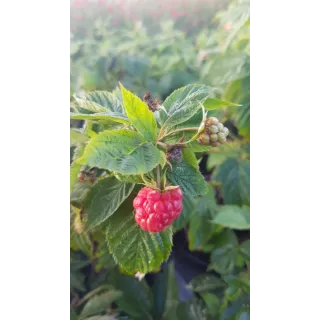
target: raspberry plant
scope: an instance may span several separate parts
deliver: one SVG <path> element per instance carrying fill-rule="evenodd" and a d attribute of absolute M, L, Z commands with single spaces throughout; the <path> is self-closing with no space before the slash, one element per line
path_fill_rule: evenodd
<path fill-rule="evenodd" d="M 128 123 L 114 122 L 111 112 L 118 112 L 131 122 L 126 112 L 121 90 L 117 89 L 111 93 L 99 91 L 101 99 L 92 92 L 72 100 L 73 127 L 81 123 L 81 128 L 71 130 L 71 214 L 70 218 L 71 238 L 71 254 L 70 275 L 72 320 L 115 319 L 207 319 L 228 320 L 249 319 L 250 271 L 250 148 L 250 13 L 248 0 L 235 0 L 225 12 L 220 12 L 218 17 L 219 27 L 213 24 L 202 28 L 194 37 L 184 36 L 171 21 L 155 20 L 159 27 L 152 31 L 147 24 L 122 24 L 112 27 L 105 16 L 88 23 L 88 16 L 93 17 L 92 12 L 86 8 L 81 9 L 85 19 L 80 21 L 86 28 L 86 35 L 72 29 L 71 50 L 71 92 L 99 90 L 113 90 L 119 80 L 146 103 L 156 119 L 158 136 L 171 106 L 165 99 L 173 90 L 190 83 L 199 82 L 219 89 L 219 101 L 214 94 L 201 101 L 207 113 L 206 119 L 215 117 L 231 131 L 227 136 L 227 142 L 216 146 L 212 143 L 200 144 L 202 135 L 209 133 L 209 141 L 216 139 L 214 129 L 209 130 L 207 125 L 197 139 L 184 144 L 195 136 L 203 118 L 202 107 L 195 103 L 200 99 L 191 100 L 198 110 L 194 116 L 166 132 L 171 134 L 158 141 L 168 145 L 163 147 L 152 142 L 160 152 L 160 165 L 145 174 L 123 174 L 118 171 L 85 165 L 78 161 L 92 138 L 105 130 L 138 130 Z M 134 199 L 143 188 L 159 190 L 162 195 L 166 186 L 184 185 L 180 175 L 190 164 L 198 172 L 198 163 L 204 153 L 201 170 L 205 177 L 208 193 L 190 194 L 183 189 L 182 212 L 163 232 L 143 231 L 135 219 Z M 193 278 L 186 287 L 194 293 L 193 299 L 184 302 L 179 294 L 185 285 L 180 283 L 178 289 L 175 276 L 185 269 L 197 269 L 192 266 L 192 260 L 200 253 L 207 256 L 207 271 Z M 175 235 L 171 262 L 160 265 L 171 246 L 170 228 Z M 184 252 L 190 252 L 192 259 L 182 264 L 176 254 L 183 247 Z M 124 275 L 135 273 L 132 269 L 158 271 L 144 276 L 143 271 L 135 274 L 136 278 Z M 94 118 L 94 114 L 108 112 L 110 119 Z M 229 104 L 226 100 L 242 104 L 236 108 L 223 108 Z M 160 174 L 160 189 L 157 188 L 157 168 Z M 186 242 L 181 244 L 181 235 L 185 236 Z M 184 128 L 188 129 L 172 133 L 171 131 Z"/>
<path fill-rule="evenodd" d="M 218 138 L 221 143 L 226 140 L 227 130 L 216 118 L 208 117 L 208 111 L 222 106 L 235 105 L 216 98 L 214 88 L 200 84 L 189 85 L 175 91 L 157 108 L 153 110 L 142 100 L 120 84 L 120 88 L 113 92 L 95 91 L 81 97 L 75 96 L 72 105 L 71 120 L 84 120 L 84 125 L 79 129 L 71 129 L 71 141 L 74 146 L 71 168 L 71 208 L 74 232 L 86 236 L 89 242 L 95 243 L 96 234 L 103 234 L 106 239 L 98 244 L 107 247 L 115 262 L 129 274 L 144 273 L 158 270 L 162 262 L 167 260 L 171 252 L 173 228 L 183 214 L 183 205 L 195 197 L 208 193 L 208 186 L 198 168 L 198 164 L 202 152 L 210 149 L 216 144 L 210 143 L 199 144 L 202 135 L 215 128 L 224 135 L 223 139 Z"/>

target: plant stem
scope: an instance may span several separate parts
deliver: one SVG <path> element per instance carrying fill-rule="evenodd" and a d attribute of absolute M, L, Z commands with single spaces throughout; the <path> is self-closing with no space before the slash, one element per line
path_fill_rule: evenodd
<path fill-rule="evenodd" d="M 161 137 L 164 127 L 165 126 L 161 126 L 159 133 L 159 137 Z"/>
<path fill-rule="evenodd" d="M 168 148 L 169 145 L 165 143 L 158 141 L 157 140 L 157 144 L 165 148 Z"/>
<path fill-rule="evenodd" d="M 158 141 L 157 140 L 157 144 L 167 149 L 171 147 L 182 147 L 191 142 L 197 139 L 200 133 L 199 131 L 197 134 L 187 141 L 182 143 L 168 144 Z"/>
<path fill-rule="evenodd" d="M 158 165 L 156 169 L 157 171 L 157 188 L 160 189 L 161 189 L 161 182 L 160 169 L 160 165 Z"/>
<path fill-rule="evenodd" d="M 166 149 L 174 147 L 184 147 L 186 144 L 190 142 L 189 140 L 187 143 L 183 143 L 167 144 L 159 141 L 156 143 Z"/>
<path fill-rule="evenodd" d="M 161 140 L 166 137 L 171 135 L 172 134 L 179 132 L 188 131 L 197 131 L 198 129 L 198 127 L 192 127 L 188 128 L 183 128 L 172 131 L 167 134 L 164 135 L 157 139 L 160 140 Z"/>

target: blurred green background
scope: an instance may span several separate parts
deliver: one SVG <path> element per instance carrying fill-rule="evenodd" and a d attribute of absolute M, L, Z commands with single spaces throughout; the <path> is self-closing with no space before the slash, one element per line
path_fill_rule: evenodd
<path fill-rule="evenodd" d="M 147 275 L 141 280 L 124 274 L 115 265 L 105 246 L 100 245 L 99 236 L 92 239 L 87 235 L 74 232 L 74 218 L 71 214 L 71 289 L 71 319 L 103 320 L 114 319 L 217 319 L 222 320 L 249 319 L 250 284 L 249 279 L 250 247 L 250 95 L 250 5 L 248 0 L 227 1 L 221 0 L 171 0 L 139 0 L 91 1 L 77 0 L 71 2 L 70 77 L 70 99 L 72 104 L 72 94 L 95 90 L 117 91 L 119 81 L 128 89 L 141 97 L 148 91 L 162 101 L 176 89 L 192 83 L 208 84 L 215 87 L 220 99 L 239 103 L 240 107 L 223 108 L 218 111 L 210 111 L 209 115 L 218 117 L 231 131 L 229 142 L 204 154 L 199 167 L 212 191 L 208 195 L 195 199 L 185 198 L 183 214 L 175 223 L 174 248 L 169 261 L 156 273 Z M 75 120 L 71 126 L 80 125 Z"/>

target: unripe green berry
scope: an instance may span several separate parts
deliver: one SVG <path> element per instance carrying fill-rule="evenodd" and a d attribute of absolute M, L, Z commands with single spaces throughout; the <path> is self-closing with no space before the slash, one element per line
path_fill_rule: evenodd
<path fill-rule="evenodd" d="M 207 119 L 206 122 L 206 127 L 209 127 L 213 125 L 217 125 L 219 122 L 219 120 L 218 119 L 214 117 L 211 117 Z"/>
<path fill-rule="evenodd" d="M 197 139 L 200 144 L 204 145 L 208 145 L 210 143 L 210 139 L 209 135 L 205 133 L 201 133 L 198 138 L 199 139 Z"/>
<path fill-rule="evenodd" d="M 219 142 L 223 143 L 226 142 L 226 137 L 224 133 L 220 132 L 218 135 L 219 139 Z"/>
<path fill-rule="evenodd" d="M 213 147 L 217 147 L 221 144 L 218 142 L 212 142 L 211 145 Z"/>
<path fill-rule="evenodd" d="M 216 134 L 211 134 L 210 136 L 210 140 L 211 142 L 215 142 L 218 141 L 218 135 Z"/>
<path fill-rule="evenodd" d="M 224 127 L 222 123 L 218 123 L 217 126 L 220 132 L 223 132 L 221 131 L 225 128 Z"/>
<path fill-rule="evenodd" d="M 214 134 L 219 132 L 219 130 L 217 126 L 213 125 L 209 127 L 208 130 L 210 133 Z"/>
<path fill-rule="evenodd" d="M 227 137 L 229 133 L 229 129 L 225 127 L 224 128 L 222 132 L 225 134 L 226 138 Z"/>

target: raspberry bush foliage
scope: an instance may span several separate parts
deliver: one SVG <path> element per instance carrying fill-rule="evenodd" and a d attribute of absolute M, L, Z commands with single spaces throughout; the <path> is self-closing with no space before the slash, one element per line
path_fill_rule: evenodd
<path fill-rule="evenodd" d="M 116 26 L 117 34 L 96 19 L 94 24 L 95 34 L 89 29 L 85 39 L 75 35 L 71 42 L 71 164 L 70 176 L 71 186 L 70 226 L 71 262 L 71 320 L 150 319 L 176 320 L 180 319 L 249 320 L 250 220 L 250 60 L 249 37 L 250 20 L 248 0 L 236 0 L 209 25 L 197 31 L 193 38 L 183 36 L 174 23 L 161 23 L 156 35 L 140 23 L 125 29 L 121 24 Z M 199 254 L 205 257 L 206 266 L 183 283 L 178 278 L 182 268 L 189 269 L 196 268 L 192 261 Z M 182 247 L 192 255 L 192 259 L 180 261 L 175 254 L 181 250 L 181 233 L 186 241 Z M 164 195 L 178 188 L 182 191 L 182 208 L 170 197 Z M 187 299 L 180 292 L 185 288 L 194 294 Z M 169 199 L 175 214 L 167 203 Z"/>
<path fill-rule="evenodd" d="M 236 105 L 215 98 L 215 89 L 205 85 L 196 84 L 186 86 L 176 90 L 155 110 L 133 93 L 128 90 L 120 83 L 119 88 L 115 92 L 95 91 L 80 97 L 76 96 L 72 106 L 71 119 L 84 120 L 84 126 L 80 129 L 71 129 L 71 140 L 74 147 L 71 168 L 71 210 L 74 216 L 73 225 L 75 232 L 92 238 L 97 231 L 105 234 L 105 241 L 101 245 L 108 249 L 115 262 L 129 274 L 155 272 L 171 253 L 173 230 L 182 218 L 184 202 L 192 201 L 208 192 L 208 185 L 198 168 L 198 164 L 202 151 L 210 150 L 215 143 L 202 143 L 201 136 L 213 128 L 224 134 L 223 139 L 218 138 L 221 143 L 226 141 L 226 129 L 215 117 L 208 117 L 208 110 L 215 109 L 216 105 Z M 170 156 L 176 148 L 182 156 Z M 211 103 L 204 106 L 208 98 Z"/>

